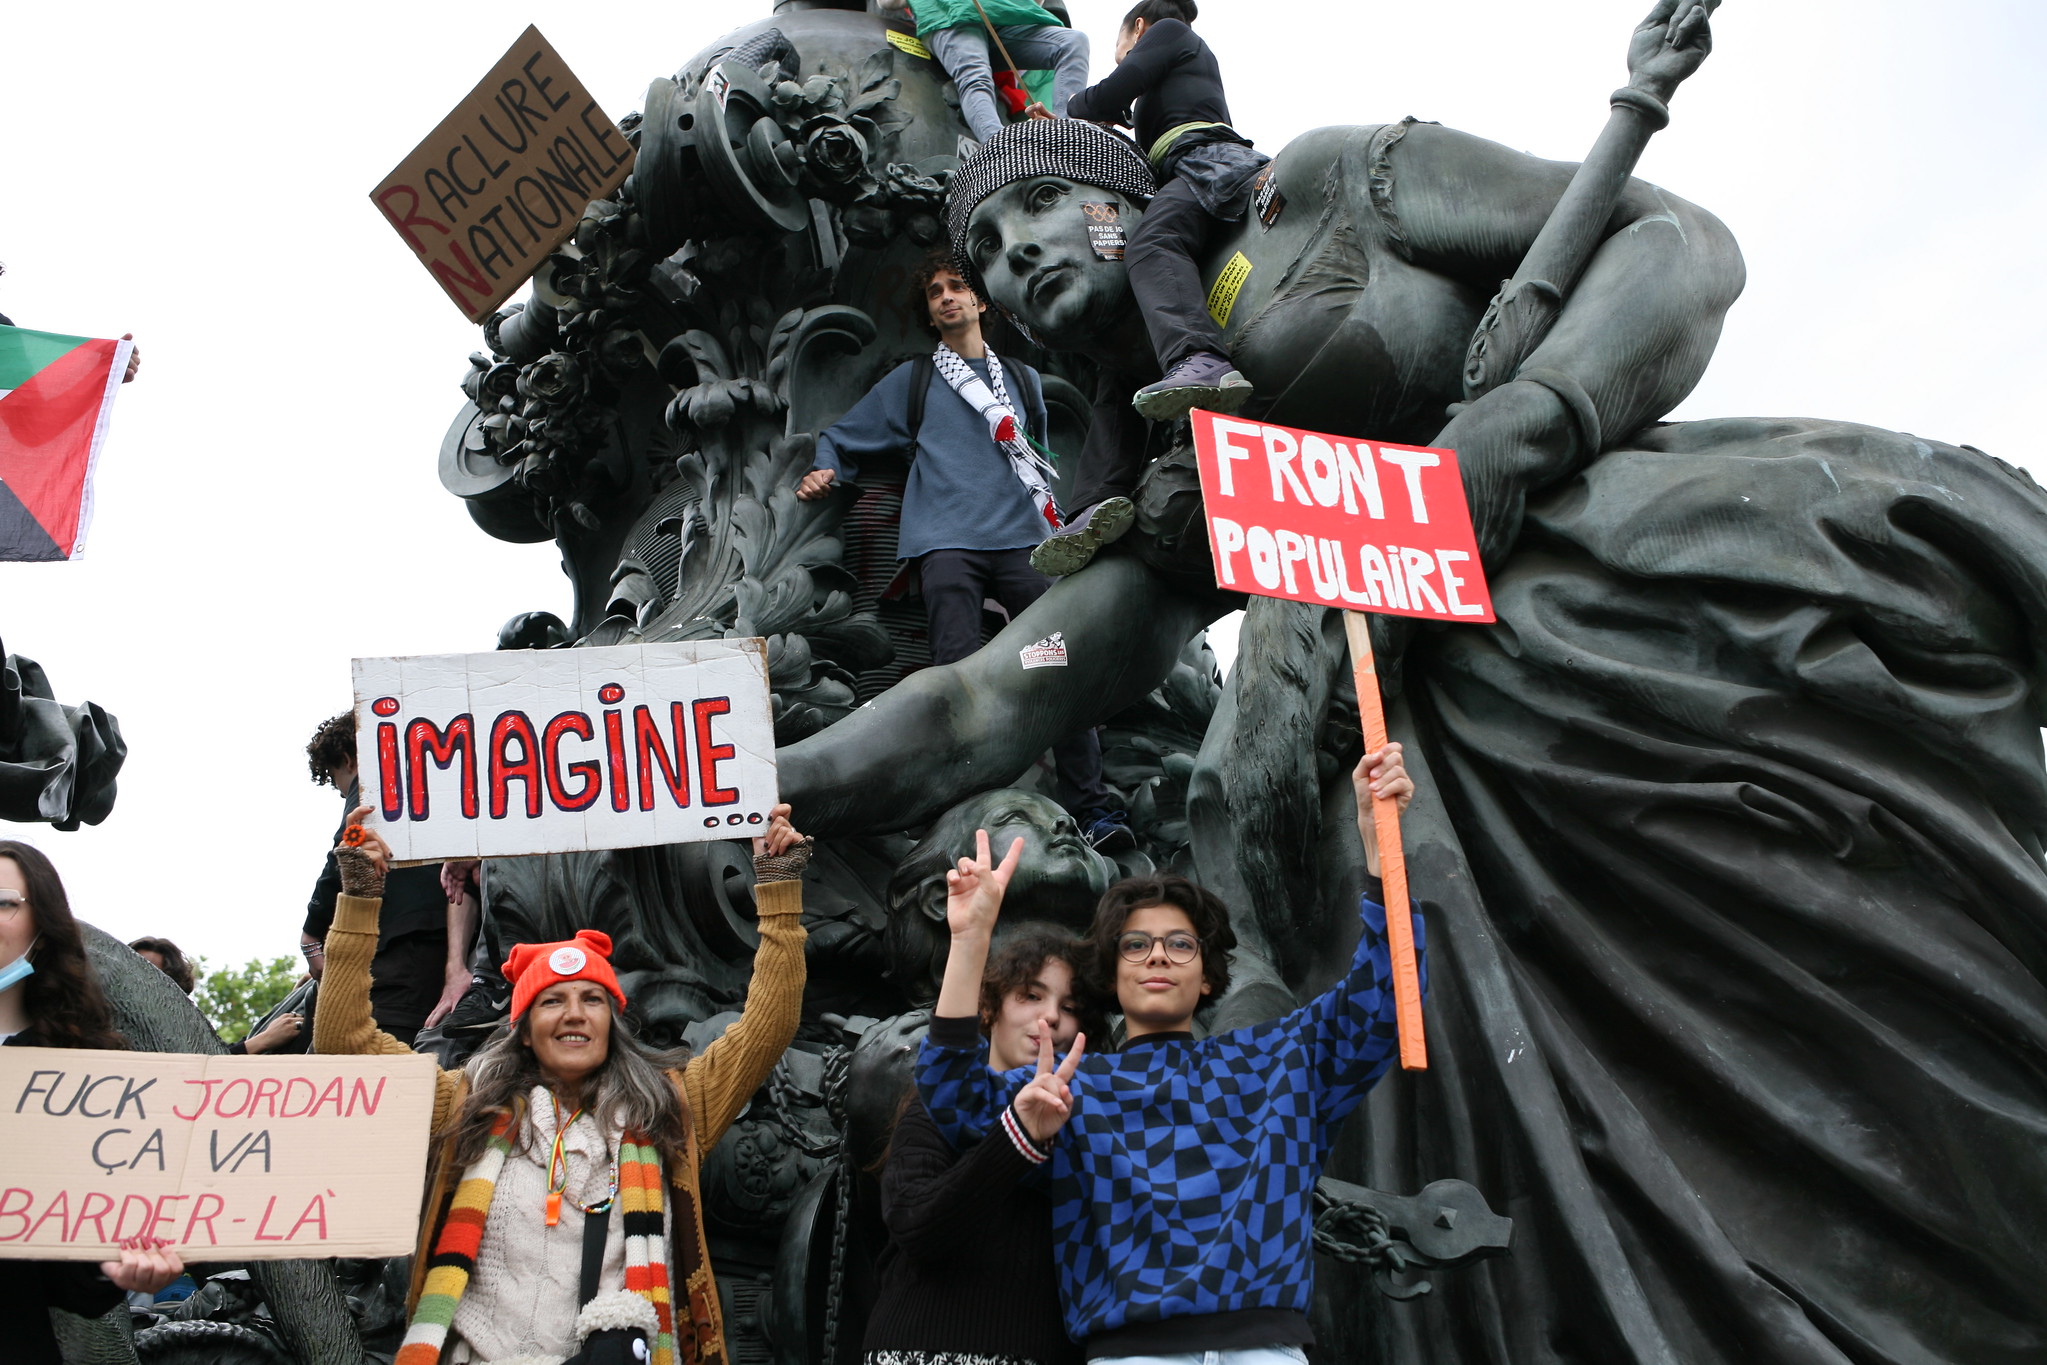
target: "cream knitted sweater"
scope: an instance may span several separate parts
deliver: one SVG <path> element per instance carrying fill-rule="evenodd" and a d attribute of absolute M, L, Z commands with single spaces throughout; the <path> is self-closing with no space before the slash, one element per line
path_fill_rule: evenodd
<path fill-rule="evenodd" d="M 507 1158 L 494 1190 L 478 1252 L 476 1272 L 459 1304 L 453 1324 L 457 1361 L 498 1362 L 524 1357 L 563 1359 L 577 1351 L 573 1328 L 579 1308 L 582 1247 L 586 1217 L 577 1206 L 596 1203 L 607 1195 L 621 1131 L 616 1125 L 601 1132 L 594 1116 L 582 1115 L 570 1125 L 564 1142 L 568 1171 L 560 1221 L 550 1229 L 543 1214 L 556 1120 L 548 1089 L 536 1086 L 528 1097 L 522 1147 Z M 599 1292 L 619 1289 L 624 1285 L 625 1249 L 620 1208 L 614 1201 L 609 1220 Z"/>

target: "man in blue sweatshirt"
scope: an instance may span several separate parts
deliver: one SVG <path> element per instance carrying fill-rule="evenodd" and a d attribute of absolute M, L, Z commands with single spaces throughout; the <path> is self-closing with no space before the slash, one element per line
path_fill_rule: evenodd
<path fill-rule="evenodd" d="M 1029 566 L 1030 550 L 1061 524 L 1051 488 L 1052 469 L 1040 450 L 1049 432 L 1042 383 L 1035 369 L 1014 360 L 1004 361 L 984 344 L 980 319 L 987 306 L 963 280 L 949 254 L 940 250 L 925 258 L 916 285 L 938 344 L 930 356 L 898 365 L 817 440 L 814 466 L 797 488 L 800 500 L 824 499 L 835 482 L 857 483 L 861 462 L 889 454 L 908 461 L 896 558 L 917 567 L 934 664 L 950 663 L 977 652 L 984 642 L 983 601 L 993 599 L 1013 618 L 1048 589 L 1052 581 Z M 1074 809 L 1083 832 L 1104 853 L 1132 846 L 1134 838 L 1103 779 L 1100 741 L 1090 727 L 1053 748 L 1059 776 L 1075 793 Z M 1065 646 L 1056 633 L 1026 650 L 1020 667 L 1064 666 Z"/>
<path fill-rule="evenodd" d="M 1113 989 L 1129 1034 L 1121 1052 L 1086 1054 L 1082 1039 L 1054 1070 L 1048 1041 L 1036 1066 L 999 1074 L 988 1069 L 975 1025 L 979 980 L 993 926 L 1022 841 L 995 867 L 983 830 L 976 858 L 949 875 L 948 922 L 953 938 L 936 1013 L 918 1060 L 918 1089 L 933 1121 L 956 1147 L 990 1134 L 1051 1169 L 1055 1245 L 1067 1329 L 1093 1362 L 1298 1365 L 1313 1338 L 1307 1320 L 1313 1292 L 1312 1193 L 1342 1122 L 1397 1055 L 1395 1008 L 1383 908 L 1363 900 L 1363 931 L 1349 973 L 1326 993 L 1280 1019 L 1201 1039 L 1192 1033 L 1196 1008 L 1228 987 L 1228 913 L 1215 895 L 1171 874 L 1127 879 L 1104 894 L 1089 938 L 1097 989 Z M 1371 801 L 1376 795 L 1405 803 L 1413 790 L 1395 744 L 1363 759 L 1355 773 L 1361 833 L 1371 849 Z M 1425 930 L 1415 918 L 1415 942 L 1426 990 Z"/>

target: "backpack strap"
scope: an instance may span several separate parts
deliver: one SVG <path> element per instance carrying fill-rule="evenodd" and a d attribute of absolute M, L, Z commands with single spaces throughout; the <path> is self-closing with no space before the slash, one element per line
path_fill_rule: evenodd
<path fill-rule="evenodd" d="M 904 455 L 906 463 L 913 462 L 916 454 L 916 444 L 925 410 L 930 383 L 936 376 L 936 364 L 929 352 L 916 356 L 911 362 L 909 405 L 905 416 L 909 434 L 909 446 Z"/>
<path fill-rule="evenodd" d="M 608 1207 L 602 1214 L 585 1214 L 581 1266 L 579 1307 L 588 1305 L 599 1293 L 610 1215 Z"/>

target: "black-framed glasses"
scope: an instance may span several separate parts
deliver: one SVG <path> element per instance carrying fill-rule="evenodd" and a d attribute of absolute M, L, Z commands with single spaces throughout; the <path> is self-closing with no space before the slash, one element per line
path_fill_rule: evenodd
<path fill-rule="evenodd" d="M 1167 960 L 1173 964 L 1184 965 L 1193 961 L 1200 955 L 1200 942 L 1193 934 L 1182 931 L 1175 931 L 1159 937 L 1142 931 L 1131 931 L 1120 936 L 1118 943 L 1119 954 L 1124 960 L 1135 963 L 1146 961 L 1151 955 L 1154 944 L 1163 944 Z"/>

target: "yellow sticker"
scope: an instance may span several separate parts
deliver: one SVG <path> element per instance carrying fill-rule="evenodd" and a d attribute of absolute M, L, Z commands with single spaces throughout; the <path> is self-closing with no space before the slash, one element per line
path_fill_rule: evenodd
<path fill-rule="evenodd" d="M 928 60 L 933 60 L 931 50 L 916 36 L 888 28 L 886 32 L 887 41 L 893 46 L 911 56 Z"/>
<path fill-rule="evenodd" d="M 1240 251 L 1235 253 L 1225 265 L 1209 291 L 1206 301 L 1208 311 L 1219 327 L 1227 326 L 1236 299 L 1253 268 L 1252 262 Z"/>

